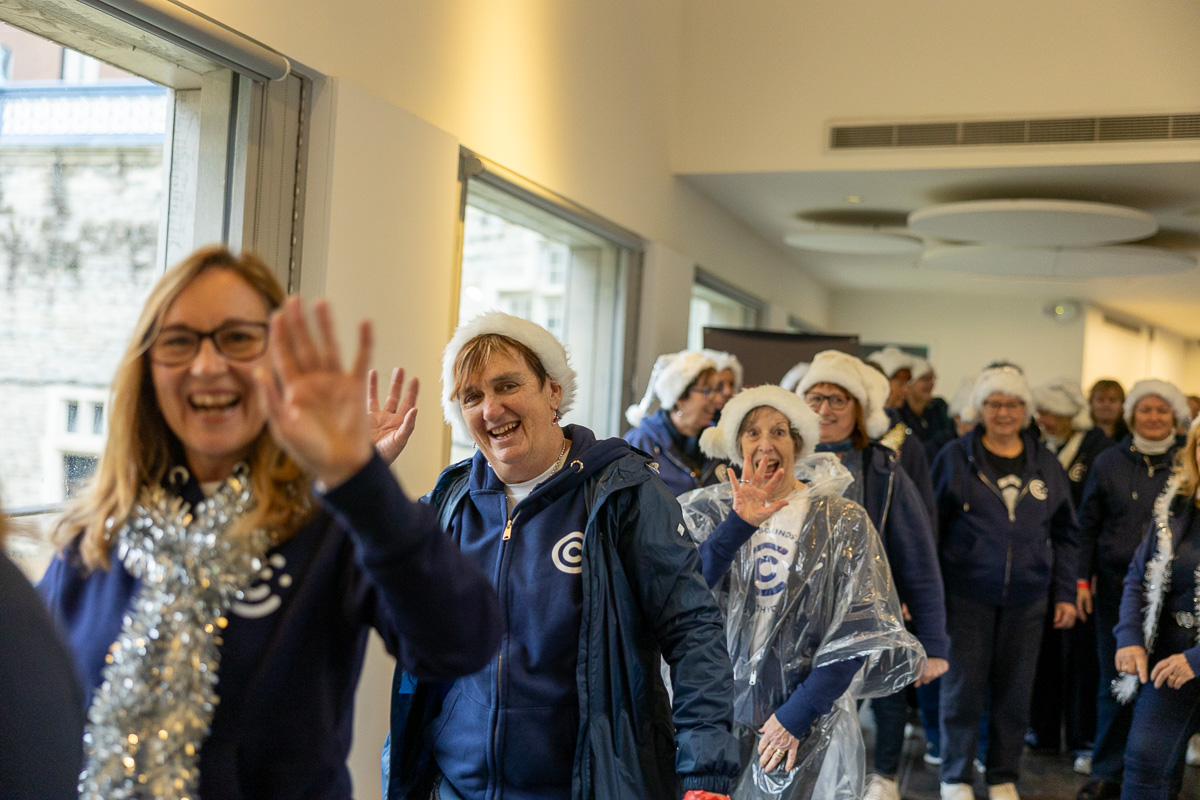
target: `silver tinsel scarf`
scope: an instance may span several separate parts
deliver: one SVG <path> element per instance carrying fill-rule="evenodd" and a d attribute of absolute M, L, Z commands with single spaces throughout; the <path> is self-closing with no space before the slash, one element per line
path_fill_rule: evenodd
<path fill-rule="evenodd" d="M 209 498 L 192 509 L 183 500 L 161 487 L 143 488 L 134 512 L 117 535 L 117 556 L 130 574 L 142 583 L 126 612 L 119 636 L 110 648 L 100 684 L 91 702 L 84 739 L 85 767 L 80 780 L 80 796 L 85 800 L 194 799 L 198 782 L 197 759 L 208 734 L 217 701 L 219 648 L 229 606 L 255 580 L 270 539 L 262 530 L 234 539 L 225 535 L 233 523 L 255 506 L 244 464 Z"/>

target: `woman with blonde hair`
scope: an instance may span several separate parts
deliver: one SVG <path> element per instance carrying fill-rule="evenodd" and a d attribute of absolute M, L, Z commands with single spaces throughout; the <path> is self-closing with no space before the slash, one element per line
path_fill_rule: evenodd
<path fill-rule="evenodd" d="M 149 296 L 113 384 L 109 438 L 90 489 L 66 511 L 55 535 L 62 548 L 39 586 L 73 653 L 88 707 L 80 797 L 218 798 L 349 797 L 351 790 L 345 759 L 349 751 L 354 697 L 369 629 L 376 628 L 401 664 L 413 672 L 443 679 L 475 670 L 494 653 L 501 627 L 497 601 L 486 580 L 444 536 L 431 509 L 407 499 L 370 442 L 392 458 L 411 431 L 412 417 L 401 407 L 396 380 L 385 407 L 368 418 L 361 401 L 371 343 L 369 324 L 360 327 L 357 355 L 350 369 L 343 368 L 328 305 L 315 305 L 318 336 L 313 336 L 299 300 L 288 300 L 268 268 L 259 258 L 209 246 L 166 272 Z"/>
<path fill-rule="evenodd" d="M 1157 800 L 1175 796 L 1171 784 L 1178 785 L 1181 762 L 1190 737 L 1200 731 L 1200 682 L 1194 679 L 1200 668 L 1200 645 L 1196 639 L 1200 612 L 1200 517 L 1198 506 L 1200 424 L 1192 423 L 1184 446 L 1177 454 L 1173 476 L 1155 502 L 1152 523 L 1134 557 L 1124 581 L 1119 621 L 1114 630 L 1117 643 L 1114 666 L 1122 675 L 1113 692 L 1123 704 L 1137 698 L 1124 755 L 1123 800 Z"/>

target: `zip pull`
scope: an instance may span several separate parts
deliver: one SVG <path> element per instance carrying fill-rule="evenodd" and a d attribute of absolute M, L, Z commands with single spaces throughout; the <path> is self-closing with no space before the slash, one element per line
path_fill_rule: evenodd
<path fill-rule="evenodd" d="M 505 528 L 503 533 L 502 540 L 506 541 L 510 540 L 513 522 L 512 518 L 507 520 Z"/>

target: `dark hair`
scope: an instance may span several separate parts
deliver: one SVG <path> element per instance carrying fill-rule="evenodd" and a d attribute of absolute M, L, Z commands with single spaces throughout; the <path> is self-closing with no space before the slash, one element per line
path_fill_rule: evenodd
<path fill-rule="evenodd" d="M 710 367 L 699 372 L 696 376 L 688 385 L 680 395 L 676 402 L 686 396 L 695 389 L 695 388 L 703 379 L 717 376 L 717 369 Z"/>
<path fill-rule="evenodd" d="M 451 399 L 456 399 L 467 383 L 482 370 L 495 354 L 503 353 L 513 357 L 521 356 L 539 381 L 539 388 L 544 387 L 549 376 L 539 357 L 525 344 L 511 337 L 496 333 L 485 333 L 477 336 L 468 341 L 458 353 L 453 364 L 453 382 Z"/>
<path fill-rule="evenodd" d="M 748 427 L 764 408 L 782 413 L 786 420 L 788 415 L 771 405 L 761 405 L 753 408 L 743 417 L 737 433 L 736 440 L 739 444 Z M 795 449 L 795 453 L 798 457 L 803 447 L 803 440 L 799 433 L 791 424 L 789 419 L 789 432 Z"/>
<path fill-rule="evenodd" d="M 1097 393 L 1103 391 L 1116 391 L 1120 396 L 1120 402 L 1124 402 L 1126 398 L 1126 394 L 1121 384 L 1116 379 L 1098 379 L 1092 386 L 1088 395 L 1088 401 L 1089 405 L 1093 402 Z"/>

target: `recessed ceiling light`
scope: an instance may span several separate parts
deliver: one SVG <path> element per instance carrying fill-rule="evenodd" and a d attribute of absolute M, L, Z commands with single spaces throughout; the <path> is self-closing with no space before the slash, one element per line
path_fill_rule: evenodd
<path fill-rule="evenodd" d="M 864 201 L 860 195 L 847 195 L 843 198 L 845 202 L 853 204 L 860 204 Z"/>

